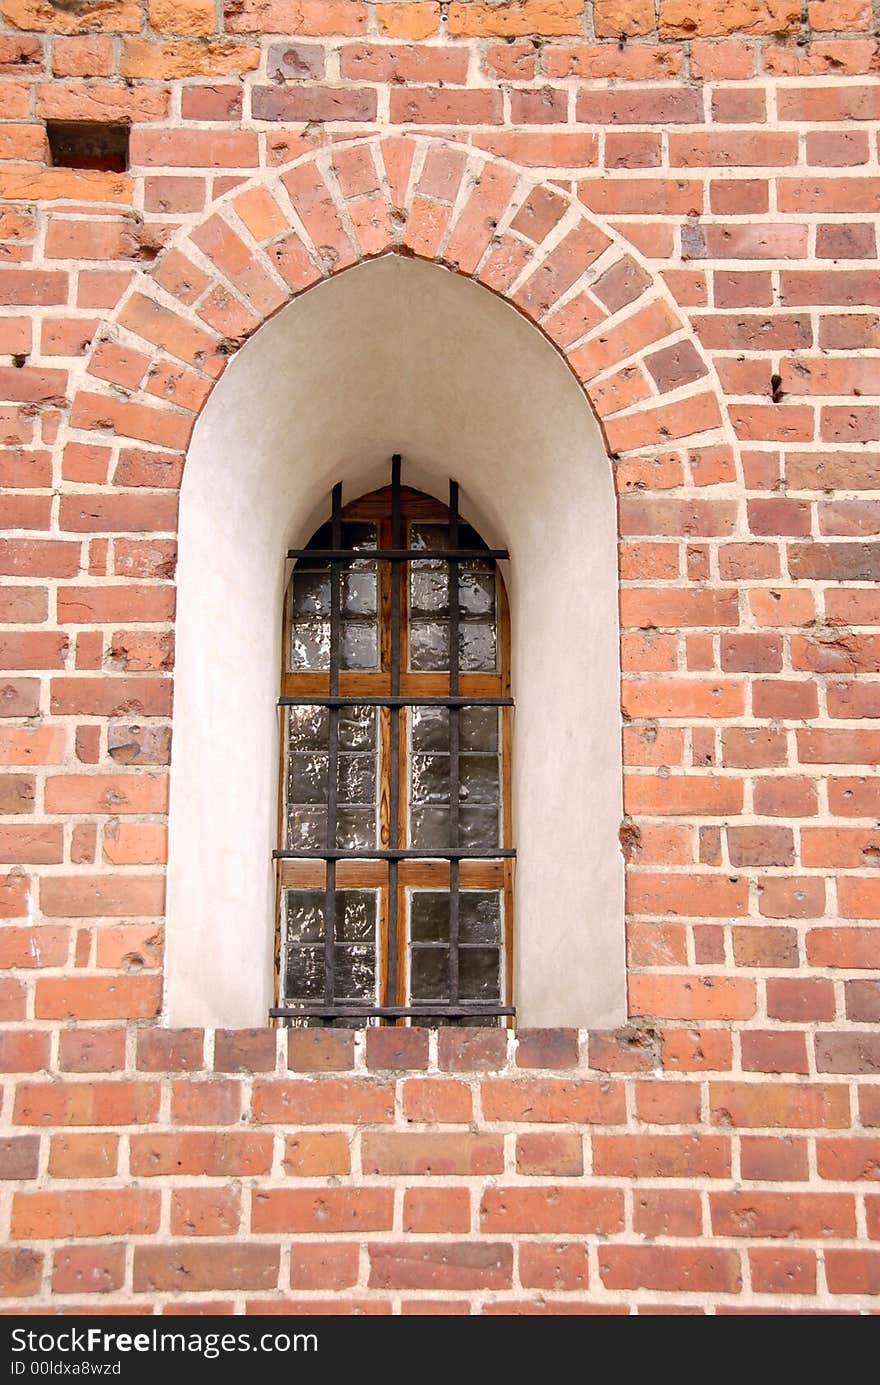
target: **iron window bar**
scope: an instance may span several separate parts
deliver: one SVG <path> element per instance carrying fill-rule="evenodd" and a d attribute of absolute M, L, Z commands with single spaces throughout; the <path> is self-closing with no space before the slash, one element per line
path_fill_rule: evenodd
<path fill-rule="evenodd" d="M 315 1017 L 330 1019 L 384 1017 L 392 1018 L 415 1017 L 470 1017 L 516 1016 L 515 1007 L 489 1003 L 460 1001 L 454 1006 L 429 1002 L 408 1006 L 355 1006 L 342 1003 L 330 1008 L 318 1004 L 306 1002 L 273 1007 L 269 1011 L 270 1016 L 282 1018 Z"/>
<path fill-rule="evenodd" d="M 329 561 L 347 565 L 361 562 L 386 561 L 396 563 L 431 560 L 436 561 L 501 560 L 509 559 L 509 551 L 501 549 L 466 549 L 455 547 L 444 549 L 408 549 L 396 547 L 391 549 L 376 549 L 364 548 L 355 550 L 335 547 L 328 549 L 289 549 L 288 559 L 311 559 L 323 562 Z"/>
<path fill-rule="evenodd" d="M 338 696 L 314 695 L 304 694 L 297 696 L 281 696 L 278 700 L 278 706 L 329 706 L 343 707 L 347 706 L 410 707 L 433 707 L 458 708 L 474 706 L 491 707 L 503 707 L 515 705 L 511 697 L 458 696 L 454 697 L 432 696 L 366 696 L 360 695 Z"/>
<path fill-rule="evenodd" d="M 460 860 L 465 859 L 488 860 L 515 858 L 517 852 L 512 848 L 485 849 L 479 848 L 453 847 L 442 848 L 426 847 L 422 848 L 377 848 L 373 849 L 331 848 L 278 849 L 273 852 L 273 859 L 312 860 L 336 861 L 341 860 L 386 860 L 390 861 L 411 860 Z"/>
<path fill-rule="evenodd" d="M 516 1015 L 515 1008 L 499 1002 L 461 999 L 459 981 L 460 861 L 467 860 L 489 861 L 516 858 L 515 848 L 470 848 L 459 845 L 460 740 L 459 713 L 465 707 L 513 707 L 512 697 L 464 695 L 460 689 L 459 627 L 459 575 L 461 562 L 509 559 L 509 550 L 459 547 L 458 483 L 449 482 L 449 547 L 440 549 L 402 547 L 401 458 L 397 453 L 392 459 L 391 501 L 391 548 L 349 549 L 342 546 L 342 484 L 337 482 L 332 491 L 331 548 L 288 549 L 288 558 L 327 563 L 330 569 L 329 694 L 281 695 L 278 707 L 315 706 L 328 708 L 328 782 L 326 847 L 273 850 L 272 859 L 324 861 L 326 869 L 324 899 L 324 1001 L 292 1001 L 269 1008 L 270 1018 L 334 1020 L 384 1018 L 497 1018 Z M 386 993 L 394 995 L 399 953 L 398 868 L 401 861 L 449 862 L 448 999 L 399 1006 L 375 1005 L 334 1000 L 336 931 L 336 866 L 339 861 L 384 861 L 388 863 Z M 356 705 L 389 709 L 389 846 L 360 849 L 335 847 L 340 709 Z M 399 785 L 400 743 L 399 710 L 408 707 L 441 707 L 449 712 L 449 846 L 408 848 L 399 845 Z M 390 598 L 390 692 L 386 695 L 341 695 L 339 691 L 341 664 L 341 581 L 343 568 L 358 563 L 393 563 Z M 401 607 L 399 565 L 417 561 L 441 561 L 447 564 L 449 588 L 449 696 L 400 695 Z"/>

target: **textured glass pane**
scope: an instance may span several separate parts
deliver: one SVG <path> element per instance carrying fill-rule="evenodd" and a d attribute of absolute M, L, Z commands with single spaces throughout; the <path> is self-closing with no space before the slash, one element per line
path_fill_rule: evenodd
<path fill-rule="evenodd" d="M 340 999 L 353 999 L 372 1000 L 375 996 L 375 955 L 372 947 L 362 946 L 344 946 L 335 948 L 335 998 Z"/>
<path fill-rule="evenodd" d="M 378 665 L 378 642 L 376 622 L 352 621 L 343 621 L 341 628 L 340 660 L 342 668 L 348 670 L 375 670 Z"/>
<path fill-rule="evenodd" d="M 330 657 L 330 626 L 329 621 L 314 620 L 309 622 L 293 623 L 291 630 L 290 671 L 319 670 L 329 669 Z"/>
<path fill-rule="evenodd" d="M 323 947 L 293 947 L 288 951 L 286 974 L 286 994 L 289 999 L 299 1000 L 322 999 L 324 991 L 324 960 Z"/>
<path fill-rule="evenodd" d="M 326 750 L 328 737 L 328 709 L 323 707 L 307 706 L 296 706 L 288 708 L 288 724 L 289 748 L 291 752 L 317 750 Z"/>
<path fill-rule="evenodd" d="M 375 940 L 376 912 L 377 901 L 375 892 L 343 890 L 337 893 L 336 920 L 336 936 L 339 940 L 349 942 L 367 942 L 373 945 Z"/>
<path fill-rule="evenodd" d="M 494 671 L 496 667 L 496 635 L 494 622 L 468 622 L 461 623 L 459 630 L 459 658 L 462 671 Z"/>
<path fill-rule="evenodd" d="M 466 617 L 482 616 L 494 619 L 495 599 L 495 571 L 474 570 L 469 567 L 463 567 L 459 576 L 459 606 L 461 614 Z"/>
<path fill-rule="evenodd" d="M 444 564 L 415 562 L 411 565 L 410 582 L 410 604 L 412 612 L 417 615 L 445 612 L 448 606 L 448 568 Z"/>
<path fill-rule="evenodd" d="M 448 526 L 432 524 L 414 523 L 410 529 L 410 546 L 415 549 L 448 549 Z"/>
<path fill-rule="evenodd" d="M 292 608 L 294 621 L 305 621 L 317 616 L 328 617 L 330 609 L 330 574 L 327 568 L 315 571 L 304 570 L 298 566 L 294 571 L 292 581 L 293 604 Z"/>
<path fill-rule="evenodd" d="M 376 748 L 376 709 L 372 707 L 358 707 L 340 707 L 338 717 L 338 743 L 340 751 L 363 751 Z"/>
<path fill-rule="evenodd" d="M 472 891 L 462 891 L 459 898 L 459 938 L 462 943 L 499 943 L 501 922 L 500 895 L 496 892 Z"/>
<path fill-rule="evenodd" d="M 283 903 L 285 936 L 289 945 L 319 941 L 323 935 L 324 897 L 320 891 L 292 890 L 285 890 Z"/>
<path fill-rule="evenodd" d="M 341 807 L 337 810 L 336 847 L 344 849 L 363 849 L 376 846 L 376 813 L 374 807 Z"/>
<path fill-rule="evenodd" d="M 459 948 L 459 992 L 462 999 L 497 1000 L 500 996 L 500 954 L 498 948 Z"/>
<path fill-rule="evenodd" d="M 287 848 L 294 850 L 321 848 L 327 845 L 327 817 L 326 808 L 289 805 L 288 812 Z"/>
<path fill-rule="evenodd" d="M 411 803 L 416 804 L 442 804 L 450 802 L 449 755 L 427 755 L 419 753 L 411 755 Z"/>
<path fill-rule="evenodd" d="M 497 809 L 461 805 L 459 812 L 459 844 L 465 847 L 476 848 L 498 847 L 499 843 L 499 815 Z"/>
<path fill-rule="evenodd" d="M 411 997 L 414 1001 L 446 998 L 448 994 L 448 955 L 445 949 L 416 949 L 411 952 Z"/>
<path fill-rule="evenodd" d="M 449 628 L 446 622 L 415 620 L 410 621 L 409 629 L 410 641 L 410 668 L 414 671 L 429 671 L 444 670 L 449 667 Z"/>
<path fill-rule="evenodd" d="M 416 943 L 448 943 L 449 933 L 449 897 L 447 893 L 420 891 L 413 891 L 410 896 L 410 929 L 412 941 Z"/>
<path fill-rule="evenodd" d="M 460 769 L 460 800 L 471 804 L 484 803 L 497 805 L 499 798 L 499 766 L 497 756 L 462 754 L 459 761 Z"/>
<path fill-rule="evenodd" d="M 459 714 L 459 742 L 461 751 L 496 753 L 498 748 L 498 711 L 493 707 L 464 707 Z"/>
<path fill-rule="evenodd" d="M 449 843 L 449 811 L 445 808 L 414 808 L 411 812 L 411 846 L 418 848 L 445 848 Z"/>
<path fill-rule="evenodd" d="M 377 533 L 376 526 L 370 523 L 349 521 L 342 524 L 343 546 L 349 549 L 369 549 L 377 547 Z"/>
<path fill-rule="evenodd" d="M 376 781 L 375 756 L 370 754 L 340 754 L 337 764 L 337 795 L 339 804 L 371 804 L 375 803 Z"/>
<path fill-rule="evenodd" d="M 287 787 L 288 803 L 291 807 L 296 804 L 319 804 L 327 802 L 327 790 L 328 758 L 326 754 L 294 754 L 289 757 Z"/>
<path fill-rule="evenodd" d="M 359 563 L 343 571 L 342 581 L 341 606 L 343 616 L 361 617 L 375 615 L 376 611 L 376 576 L 374 564 Z"/>
<path fill-rule="evenodd" d="M 449 714 L 447 708 L 433 707 L 411 708 L 411 743 L 414 751 L 433 751 L 449 752 Z"/>

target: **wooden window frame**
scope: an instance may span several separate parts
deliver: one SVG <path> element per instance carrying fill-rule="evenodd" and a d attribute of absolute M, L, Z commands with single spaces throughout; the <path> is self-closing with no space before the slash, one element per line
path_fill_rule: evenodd
<path fill-rule="evenodd" d="M 378 928 L 376 948 L 377 1009 L 406 1008 L 413 1004 L 407 995 L 407 962 L 410 952 L 407 891 L 416 888 L 449 889 L 453 865 L 426 852 L 424 857 L 397 862 L 397 963 L 393 980 L 388 975 L 390 861 L 382 859 L 340 860 L 335 864 L 335 888 L 378 890 Z M 379 664 L 377 671 L 338 671 L 338 695 L 384 698 L 391 695 L 392 581 L 399 582 L 399 696 L 416 698 L 449 696 L 452 673 L 408 671 L 409 562 L 377 561 Z M 494 1021 L 508 1027 L 513 1021 L 514 871 L 512 828 L 512 761 L 513 705 L 499 706 L 500 844 L 511 855 L 462 860 L 456 864 L 460 889 L 499 890 L 503 899 L 502 975 L 501 998 Z M 390 841 L 390 765 L 391 717 L 398 717 L 397 841 L 407 842 L 408 782 L 407 708 L 380 706 L 377 787 L 380 849 Z M 280 1022 L 296 1021 L 293 1002 L 285 1002 L 282 969 L 282 891 L 286 888 L 324 890 L 328 867 L 317 851 L 314 859 L 276 859 L 275 953 L 276 1003 L 271 1015 Z M 509 603 L 503 576 L 496 562 L 497 672 L 459 673 L 457 690 L 462 697 L 511 699 L 511 648 Z M 285 584 L 280 685 L 282 697 L 329 697 L 331 689 L 329 671 L 291 672 L 287 666 L 292 624 L 292 563 Z M 341 520 L 376 523 L 379 550 L 392 548 L 392 486 L 386 486 L 350 502 L 341 509 Z M 406 486 L 399 486 L 400 517 L 407 546 L 412 523 L 450 524 L 450 507 L 432 497 Z M 287 764 L 286 708 L 279 707 L 280 766 L 278 800 L 278 841 L 280 850 L 285 840 L 284 787 Z M 419 1023 L 418 1018 L 410 1015 L 364 1018 L 362 1023 Z M 468 1017 L 445 1018 L 441 1002 L 427 1013 L 448 1022 L 468 1023 Z"/>

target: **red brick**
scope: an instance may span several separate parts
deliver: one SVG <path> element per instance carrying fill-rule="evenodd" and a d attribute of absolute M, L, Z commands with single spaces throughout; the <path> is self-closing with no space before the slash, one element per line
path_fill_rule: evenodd
<path fill-rule="evenodd" d="M 339 1289 L 351 1287 L 357 1283 L 359 1267 L 359 1247 L 352 1243 L 325 1243 L 319 1244 L 302 1243 L 291 1246 L 290 1267 L 290 1286 L 295 1290 Z"/>
<path fill-rule="evenodd" d="M 814 1251 L 803 1249 L 784 1250 L 762 1247 L 750 1249 L 749 1257 L 753 1290 L 759 1293 L 811 1294 L 816 1292 L 816 1257 Z"/>
<path fill-rule="evenodd" d="M 570 1188 L 549 1186 L 532 1188 L 497 1187 L 485 1190 L 480 1205 L 480 1229 L 486 1234 L 537 1233 L 589 1235 L 616 1233 L 623 1229 L 623 1200 L 620 1191 L 607 1188 Z"/>
<path fill-rule="evenodd" d="M 229 1290 L 257 1290 L 272 1289 L 277 1286 L 279 1266 L 279 1250 L 277 1246 L 263 1243 L 237 1244 L 211 1244 L 184 1243 L 179 1246 L 140 1245 L 135 1248 L 134 1259 L 133 1285 L 135 1293 L 175 1292 L 181 1289 L 188 1292 L 216 1289 Z"/>
<path fill-rule="evenodd" d="M 110 1246 L 85 1246 L 56 1250 L 53 1263 L 52 1292 L 62 1294 L 93 1293 L 105 1293 L 121 1288 L 124 1281 L 125 1267 L 125 1248 L 122 1244 Z"/>
<path fill-rule="evenodd" d="M 459 1243 L 446 1241 L 442 1243 L 409 1241 L 404 1243 L 374 1243 L 369 1246 L 370 1266 L 369 1286 L 373 1288 L 436 1289 L 468 1290 L 509 1288 L 512 1283 L 513 1250 L 511 1244 L 499 1244 L 486 1241 Z"/>
<path fill-rule="evenodd" d="M 694 1191 L 638 1189 L 634 1199 L 633 1227 L 637 1233 L 650 1237 L 699 1237 L 702 1230 L 702 1212 L 700 1194 Z"/>
<path fill-rule="evenodd" d="M 484 1134 L 385 1132 L 363 1134 L 361 1143 L 363 1172 L 367 1174 L 441 1177 L 498 1174 L 504 1169 L 503 1141 L 500 1136 Z"/>
<path fill-rule="evenodd" d="M 461 1187 L 437 1187 L 433 1188 L 407 1188 L 404 1195 L 403 1231 L 418 1234 L 445 1233 L 468 1233 L 471 1223 L 469 1190 Z"/>
<path fill-rule="evenodd" d="M 710 1107 L 713 1124 L 750 1128 L 788 1127 L 800 1129 L 819 1128 L 844 1128 L 848 1126 L 850 1114 L 849 1094 L 845 1087 L 827 1084 L 741 1083 L 710 1083 Z"/>
<path fill-rule="evenodd" d="M 644 1288 L 658 1290 L 683 1290 L 706 1293 L 737 1293 L 741 1287 L 740 1257 L 737 1251 L 726 1249 L 616 1244 L 612 1246 L 601 1246 L 599 1250 L 599 1267 L 601 1277 L 606 1288 L 622 1290 Z"/>
<path fill-rule="evenodd" d="M 272 1082 L 262 1079 L 254 1080 L 251 1116 L 256 1123 L 303 1124 L 334 1124 L 389 1123 L 394 1117 L 394 1091 L 393 1084 L 362 1079 L 339 1079 L 323 1078 L 319 1080 L 292 1080 L 285 1082 Z"/>
<path fill-rule="evenodd" d="M 588 1286 L 589 1274 L 586 1250 L 584 1244 L 571 1242 L 551 1243 L 523 1241 L 519 1247 L 519 1269 L 520 1281 L 523 1287 L 555 1291 L 583 1290 Z"/>
<path fill-rule="evenodd" d="M 403 1090 L 403 1109 L 407 1120 L 429 1123 L 439 1122 L 466 1123 L 472 1119 L 472 1099 L 470 1089 L 465 1083 L 446 1078 L 441 1080 L 433 1079 L 415 1079 L 405 1082 Z"/>
<path fill-rule="evenodd" d="M 581 1136 L 574 1132 L 537 1132 L 518 1135 L 516 1141 L 516 1166 L 519 1173 L 528 1175 L 561 1176 L 581 1177 L 583 1170 L 583 1150 Z"/>
<path fill-rule="evenodd" d="M 99 1191 L 70 1190 L 63 1192 L 18 1192 L 13 1199 L 11 1233 L 14 1239 L 42 1239 L 87 1238 L 109 1236 L 152 1235 L 158 1230 L 160 1205 L 159 1192 L 103 1188 Z"/>
<path fill-rule="evenodd" d="M 339 1187 L 312 1192 L 308 1189 L 258 1189 L 252 1194 L 251 1227 L 255 1233 L 298 1233 L 319 1231 L 323 1233 L 376 1231 L 390 1229 L 392 1224 L 393 1190 L 389 1188 L 343 1188 Z"/>
<path fill-rule="evenodd" d="M 710 1193 L 710 1205 L 713 1231 L 720 1236 L 748 1236 L 785 1239 L 842 1238 L 855 1236 L 855 1217 L 854 1200 L 851 1195 L 800 1192 L 795 1193 L 762 1192 L 751 1190 L 747 1193 L 727 1192 Z"/>

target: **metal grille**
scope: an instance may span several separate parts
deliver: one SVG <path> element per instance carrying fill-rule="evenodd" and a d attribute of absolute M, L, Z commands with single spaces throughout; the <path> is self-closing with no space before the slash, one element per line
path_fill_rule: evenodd
<path fill-rule="evenodd" d="M 461 939 L 461 865 L 466 860 L 492 861 L 515 857 L 512 847 L 467 846 L 460 841 L 461 718 L 466 709 L 512 707 L 513 699 L 505 696 L 470 696 L 462 693 L 459 642 L 460 565 L 470 562 L 494 562 L 509 556 L 506 550 L 461 546 L 458 484 L 449 482 L 448 548 L 405 547 L 401 502 L 401 458 L 394 456 L 391 471 L 391 545 L 356 549 L 345 543 L 341 482 L 333 488 L 329 546 L 289 550 L 289 559 L 322 564 L 329 570 L 329 694 L 282 695 L 280 707 L 327 709 L 325 844 L 280 848 L 273 853 L 277 861 L 323 861 L 325 870 L 321 927 L 309 943 L 318 996 L 284 1000 L 270 1011 L 271 1016 L 291 1021 L 352 1023 L 409 1018 L 443 1022 L 462 1020 L 492 1022 L 515 1013 L 512 1006 L 463 996 L 459 964 L 460 948 L 475 945 Z M 387 940 L 383 994 L 395 998 L 404 929 L 399 913 L 398 876 L 401 862 L 434 860 L 449 863 L 447 977 L 444 998 L 393 1006 L 346 1000 L 339 956 L 349 953 L 350 931 L 344 921 L 340 932 L 340 908 L 347 891 L 338 888 L 337 867 L 340 861 L 387 862 Z M 387 769 L 389 845 L 340 846 L 338 833 L 340 749 L 340 716 L 347 709 L 388 709 Z M 442 708 L 448 718 L 449 811 L 447 840 L 443 846 L 406 846 L 400 839 L 401 714 L 405 708 Z M 340 694 L 343 631 L 342 588 L 344 572 L 365 561 L 390 564 L 390 689 L 386 695 Z M 448 694 L 417 696 L 401 693 L 401 587 L 410 563 L 430 561 L 447 565 L 449 627 Z"/>

